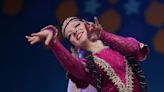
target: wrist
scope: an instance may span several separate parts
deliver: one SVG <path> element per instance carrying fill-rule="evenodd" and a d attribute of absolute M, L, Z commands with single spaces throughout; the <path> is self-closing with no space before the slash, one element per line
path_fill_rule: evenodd
<path fill-rule="evenodd" d="M 99 33 L 98 37 L 101 38 L 102 35 L 104 30 L 102 28 Z"/>
<path fill-rule="evenodd" d="M 53 40 L 57 37 L 58 31 L 56 27 L 52 25 L 49 25 L 45 27 L 40 30 L 42 31 L 46 30 L 50 32 L 51 32 L 53 36 L 52 39 Z"/>

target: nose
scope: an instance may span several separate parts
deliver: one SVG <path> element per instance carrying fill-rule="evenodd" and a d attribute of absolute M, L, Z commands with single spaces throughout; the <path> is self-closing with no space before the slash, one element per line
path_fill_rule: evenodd
<path fill-rule="evenodd" d="M 73 33 L 75 37 L 75 34 L 76 36 L 77 30 Z"/>

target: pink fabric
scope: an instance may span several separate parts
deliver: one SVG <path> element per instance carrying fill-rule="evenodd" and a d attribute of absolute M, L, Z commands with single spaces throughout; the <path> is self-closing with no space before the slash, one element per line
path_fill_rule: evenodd
<path fill-rule="evenodd" d="M 115 70 L 116 74 L 120 77 L 124 84 L 126 83 L 125 80 L 125 70 L 124 57 L 119 53 L 109 48 L 104 48 L 106 49 L 100 50 L 102 51 L 95 54 L 95 55 L 100 58 L 104 60 Z M 103 75 L 107 75 L 105 74 L 107 73 L 103 74 Z"/>
<path fill-rule="evenodd" d="M 124 57 L 119 53 L 109 48 L 104 48 L 106 49 L 100 50 L 102 51 L 95 54 L 95 55 L 100 58 L 104 60 L 111 66 L 122 81 L 125 85 L 126 84 L 125 75 L 125 71 L 126 73 L 125 69 L 125 65 L 123 61 L 124 61 Z M 102 69 L 100 72 L 102 73 L 105 78 L 106 79 L 102 80 L 107 82 L 103 83 L 103 92 L 119 92 L 117 88 L 114 85 L 106 74 L 106 71 L 105 73 Z M 134 87 L 132 88 L 134 88 L 133 92 L 139 92 L 138 89 L 139 91 L 138 86 L 138 81 L 135 75 L 133 75 L 134 80 L 133 78 L 133 80 L 134 84 L 133 82 Z"/>
<path fill-rule="evenodd" d="M 124 37 L 113 34 L 109 32 L 103 31 L 102 30 L 100 37 L 100 39 L 104 42 L 108 43 L 108 45 L 112 47 L 114 49 L 126 55 L 127 56 L 133 56 L 135 57 L 137 61 L 143 61 L 147 55 L 148 53 L 148 49 L 147 45 L 143 45 L 142 49 L 140 46 L 142 44 L 144 44 L 137 41 L 137 40 L 131 37 Z"/>
<path fill-rule="evenodd" d="M 96 82 L 93 76 L 89 73 L 85 71 L 85 66 L 71 55 L 71 53 L 66 49 L 63 46 L 59 41 L 60 40 L 56 39 L 52 41 L 51 40 L 50 47 L 58 60 L 65 69 L 67 71 L 70 73 L 70 77 L 78 86 L 79 87 L 83 88 L 90 84 L 96 87 Z M 145 47 L 141 49 L 139 45 L 141 43 L 132 38 L 126 38 L 119 36 L 103 31 L 101 35 L 101 40 L 108 43 L 111 47 L 127 55 L 133 56 L 136 57 L 137 60 L 142 60 L 146 57 L 147 53 L 146 47 Z M 95 55 L 100 58 L 105 60 L 114 70 L 123 82 L 123 83 L 127 83 L 125 81 L 125 66 L 123 62 L 124 60 L 123 55 L 118 52 L 114 50 L 109 48 L 106 48 L 102 50 L 101 51 L 94 54 Z M 112 82 L 103 70 L 97 65 L 98 72 L 102 74 L 102 84 L 103 92 L 118 92 L 118 90 L 117 88 Z M 137 80 L 134 75 L 134 91 L 132 92 L 138 92 L 138 89 L 137 84 L 138 86 Z M 83 83 L 78 83 L 81 82 Z"/>
<path fill-rule="evenodd" d="M 51 41 L 49 45 L 51 49 L 55 55 L 56 57 L 60 62 L 64 69 L 77 78 L 83 80 L 88 80 L 88 74 L 85 70 L 85 69 L 84 65 L 80 62 L 78 62 L 78 60 L 74 58 L 68 50 L 61 44 L 57 38 L 55 40 Z"/>

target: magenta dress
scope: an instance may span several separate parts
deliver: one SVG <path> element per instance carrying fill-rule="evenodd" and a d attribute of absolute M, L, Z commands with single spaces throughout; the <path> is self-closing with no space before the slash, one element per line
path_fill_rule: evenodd
<path fill-rule="evenodd" d="M 99 73 L 101 73 L 102 77 L 102 92 L 139 92 L 138 82 L 136 77 L 131 68 L 127 63 L 127 61 L 123 55 L 120 52 L 126 55 L 135 57 L 136 61 L 143 61 L 146 57 L 148 53 L 148 50 L 147 45 L 143 44 L 144 43 L 139 42 L 133 38 L 129 37 L 124 37 L 113 34 L 106 31 L 102 31 L 100 38 L 101 40 L 109 45 L 108 48 L 105 48 L 100 51 L 93 54 L 95 63 L 96 63 L 96 67 Z M 71 54 L 60 42 L 57 38 L 55 40 L 51 41 L 49 45 L 58 60 L 66 71 L 69 73 L 68 76 L 76 85 L 79 88 L 85 88 L 90 84 L 95 87 L 96 87 L 96 81 L 94 77 L 87 71 L 85 66 L 81 62 L 86 62 L 88 61 L 84 59 L 80 62 L 71 55 Z"/>

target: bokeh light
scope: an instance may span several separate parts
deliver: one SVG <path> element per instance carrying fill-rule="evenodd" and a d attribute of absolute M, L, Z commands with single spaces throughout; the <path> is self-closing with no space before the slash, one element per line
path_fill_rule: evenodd
<path fill-rule="evenodd" d="M 160 29 L 162 30 L 159 30 L 155 37 L 154 36 L 153 43 L 155 50 L 161 53 L 164 53 L 164 29 Z"/>
<path fill-rule="evenodd" d="M 153 1 L 148 8 L 145 13 L 146 21 L 147 23 L 156 27 L 160 27 L 163 26 L 164 22 L 164 4 L 161 3 L 156 1 Z"/>
<path fill-rule="evenodd" d="M 13 16 L 17 14 L 22 10 L 23 4 L 23 0 L 4 0 L 4 4 L 3 9 L 4 14 L 9 16 Z"/>
<path fill-rule="evenodd" d="M 108 31 L 113 32 L 115 32 L 119 30 L 121 23 L 121 17 L 116 11 L 112 10 L 109 10 L 105 12 L 100 16 L 100 22 L 104 28 L 105 29 Z"/>
<path fill-rule="evenodd" d="M 110 4 L 117 4 L 119 1 L 120 0 L 108 0 Z"/>
<path fill-rule="evenodd" d="M 55 14 L 59 23 L 61 23 L 68 17 L 73 16 L 77 16 L 77 14 L 78 10 L 76 9 L 78 9 L 76 3 L 76 1 L 74 0 L 67 0 L 69 1 L 65 1 L 60 4 L 57 8 L 57 10 L 55 10 Z"/>

